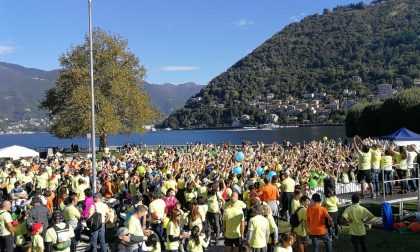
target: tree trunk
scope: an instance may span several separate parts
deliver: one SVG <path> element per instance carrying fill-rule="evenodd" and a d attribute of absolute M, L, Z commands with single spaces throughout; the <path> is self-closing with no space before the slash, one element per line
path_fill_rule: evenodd
<path fill-rule="evenodd" d="M 107 147 L 107 137 L 106 133 L 105 135 L 100 134 L 102 135 L 99 135 L 99 150 L 100 152 L 104 151 L 104 148 Z"/>

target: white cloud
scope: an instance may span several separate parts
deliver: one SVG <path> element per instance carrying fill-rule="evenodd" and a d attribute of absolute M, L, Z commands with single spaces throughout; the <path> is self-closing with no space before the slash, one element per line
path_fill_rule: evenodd
<path fill-rule="evenodd" d="M 244 27 L 249 26 L 255 24 L 255 21 L 247 19 L 240 19 L 236 21 L 235 20 L 234 25 L 241 27 Z"/>
<path fill-rule="evenodd" d="M 299 15 L 289 17 L 291 18 L 289 19 L 293 22 L 298 22 L 306 16 L 306 13 L 302 13 Z"/>
<path fill-rule="evenodd" d="M 13 53 L 15 49 L 15 47 L 5 45 L 1 45 L 0 43 L 0 54 L 2 54 Z"/>
<path fill-rule="evenodd" d="M 165 67 L 161 67 L 160 70 L 165 71 L 192 71 L 199 70 L 199 67 L 195 66 L 163 66 Z"/>

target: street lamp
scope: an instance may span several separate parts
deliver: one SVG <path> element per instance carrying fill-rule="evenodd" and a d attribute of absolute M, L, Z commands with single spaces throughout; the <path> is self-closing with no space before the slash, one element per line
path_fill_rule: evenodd
<path fill-rule="evenodd" d="M 94 94 L 94 89 L 93 68 L 93 51 L 92 32 L 91 11 L 91 0 L 88 0 L 89 26 L 89 33 L 90 55 L 90 78 L 91 100 L 91 138 L 92 166 L 92 172 L 93 182 L 92 186 L 93 188 L 93 192 L 96 193 L 96 184 L 97 180 L 96 175 L 96 151 L 95 140 L 96 142 L 95 125 Z"/>

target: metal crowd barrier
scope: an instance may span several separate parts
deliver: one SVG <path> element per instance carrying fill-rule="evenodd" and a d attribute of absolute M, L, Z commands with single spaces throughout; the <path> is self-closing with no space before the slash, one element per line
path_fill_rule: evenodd
<path fill-rule="evenodd" d="M 386 202 L 386 186 L 385 186 L 387 183 L 402 182 L 406 181 L 408 188 L 408 182 L 411 181 L 417 181 L 416 185 L 418 194 L 418 201 L 420 201 L 420 184 L 419 173 L 420 169 L 418 163 L 413 163 L 413 167 L 409 169 L 409 164 L 402 164 L 407 166 L 407 170 L 406 171 L 408 173 L 408 178 L 404 179 L 397 178 L 399 179 L 395 180 L 393 179 L 386 181 L 385 180 L 385 169 L 381 170 L 382 176 L 382 186 L 383 198 L 383 202 Z M 410 177 L 410 170 L 412 169 L 416 169 L 417 171 L 416 177 L 412 178 Z M 402 165 L 396 164 L 397 165 L 393 165 L 390 167 L 398 167 Z M 387 166 L 383 168 L 386 168 L 391 166 Z M 393 173 L 391 174 L 392 178 L 393 178 Z M 418 205 L 419 209 L 420 205 Z M 394 170 L 391 171 L 394 172 Z"/>

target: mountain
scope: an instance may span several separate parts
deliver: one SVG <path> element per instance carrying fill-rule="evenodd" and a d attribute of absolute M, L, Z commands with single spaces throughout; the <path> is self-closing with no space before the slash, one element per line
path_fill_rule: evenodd
<path fill-rule="evenodd" d="M 192 96 L 198 93 L 204 86 L 191 82 L 186 83 L 177 85 L 168 83 L 162 84 L 152 84 L 145 82 L 143 88 L 146 93 L 148 93 L 151 98 L 151 102 L 153 106 L 157 107 L 163 113 L 168 116 L 170 114 L 180 108 L 182 108 L 186 101 Z"/>
<path fill-rule="evenodd" d="M 39 109 L 39 102 L 44 98 L 45 92 L 53 86 L 59 72 L 59 70 L 45 71 L 32 68 L 26 68 L 19 65 L 2 62 L 0 62 L 0 119 L 8 118 L 10 122 L 14 122 L 32 118 L 46 118 L 46 112 Z M 166 83 L 161 85 L 157 84 L 144 83 L 143 90 L 150 95 L 152 104 L 165 114 L 169 114 L 172 111 L 182 107 L 189 97 L 199 92 L 203 86 L 191 82 L 178 85 Z"/>
<path fill-rule="evenodd" d="M 343 103 L 343 90 L 353 90 L 359 99 L 367 98 L 376 90 L 377 84 L 390 83 L 397 78 L 403 82 L 405 87 L 412 87 L 414 79 L 420 77 L 420 0 L 379 0 L 368 4 L 360 3 L 337 7 L 332 10 L 325 9 L 322 14 L 309 15 L 299 22 L 292 23 L 273 36 L 245 57 L 241 59 L 223 73 L 216 77 L 196 95 L 187 101 L 185 106 L 171 115 L 161 126 L 175 128 L 230 126 L 235 118 L 246 118 L 251 125 L 267 122 L 266 110 L 254 105 L 269 98 L 283 105 L 288 97 L 300 98 L 306 93 L 325 93 Z M 280 123 L 286 121 L 281 111 L 272 110 L 269 112 L 278 114 Z"/>

